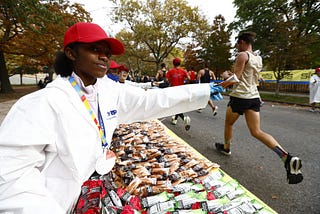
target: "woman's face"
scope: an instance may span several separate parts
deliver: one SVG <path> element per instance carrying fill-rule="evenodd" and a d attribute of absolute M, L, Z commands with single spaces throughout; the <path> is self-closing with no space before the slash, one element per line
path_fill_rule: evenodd
<path fill-rule="evenodd" d="M 120 74 L 119 78 L 120 76 L 120 81 L 122 82 L 126 80 L 128 76 L 129 73 L 126 71 L 121 71 Z"/>
<path fill-rule="evenodd" d="M 76 74 L 80 77 L 83 82 L 85 86 L 91 85 L 95 83 L 97 78 L 104 77 L 108 68 L 109 60 L 111 56 L 111 52 L 109 47 L 107 43 L 103 41 L 91 43 L 80 43 L 73 49 L 69 49 L 70 53 L 66 55 L 73 61 Z"/>

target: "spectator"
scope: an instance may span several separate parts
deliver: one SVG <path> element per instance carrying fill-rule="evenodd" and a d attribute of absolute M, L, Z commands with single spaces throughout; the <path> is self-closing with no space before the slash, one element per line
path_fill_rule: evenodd
<path fill-rule="evenodd" d="M 320 103 L 320 67 L 319 67 L 315 69 L 315 73 L 312 75 L 310 79 L 309 90 L 310 91 L 309 98 L 311 106 L 310 112 L 315 112 L 315 107 L 316 103 Z"/>
<path fill-rule="evenodd" d="M 108 72 L 107 70 L 107 75 L 108 77 L 116 82 L 120 81 L 119 80 L 120 65 L 119 65 L 113 60 L 112 60 L 109 65 Z"/>
<path fill-rule="evenodd" d="M 129 69 L 123 65 L 120 65 L 120 69 L 119 82 L 122 83 L 126 84 L 131 86 L 138 87 L 142 88 L 146 90 L 158 85 L 157 82 L 153 82 L 139 83 L 130 81 L 130 79 L 128 79 L 129 73 Z"/>

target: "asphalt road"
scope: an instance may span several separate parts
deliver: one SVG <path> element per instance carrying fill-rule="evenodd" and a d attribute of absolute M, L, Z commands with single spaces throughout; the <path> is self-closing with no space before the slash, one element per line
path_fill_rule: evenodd
<path fill-rule="evenodd" d="M 218 115 L 213 118 L 211 109 L 208 105 L 200 114 L 196 111 L 186 113 L 191 117 L 191 128 L 188 132 L 184 130 L 183 123 L 179 117 L 177 125 L 171 125 L 171 117 L 160 119 L 165 125 L 211 161 L 220 164 L 222 170 L 238 181 L 251 192 L 279 213 L 283 214 L 320 213 L 320 114 L 309 112 L 307 108 L 266 102 L 261 109 L 261 128 L 275 137 L 285 149 L 291 153 L 299 156 L 302 160 L 302 170 L 304 177 L 302 183 L 295 185 L 289 185 L 286 180 L 286 173 L 284 165 L 278 156 L 259 141 L 252 137 L 247 129 L 244 117 L 240 117 L 234 127 L 234 137 L 232 147 L 232 155 L 228 157 L 217 152 L 214 147 L 214 142 L 223 142 L 224 120 L 226 105 L 229 98 L 225 96 L 225 99 L 216 103 L 219 107 Z"/>

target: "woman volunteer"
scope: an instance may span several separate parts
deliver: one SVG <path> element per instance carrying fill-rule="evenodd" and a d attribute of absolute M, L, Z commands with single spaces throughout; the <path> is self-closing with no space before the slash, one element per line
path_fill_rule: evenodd
<path fill-rule="evenodd" d="M 116 39 L 108 37 L 104 30 L 96 24 L 79 22 L 69 28 L 64 37 L 64 52 L 57 56 L 55 67 L 58 77 L 45 88 L 24 97 L 17 101 L 4 120 L 0 128 L 0 212 L 19 213 L 65 213 L 71 210 L 80 192 L 81 185 L 95 171 L 105 175 L 113 166 L 115 157 L 108 149 L 110 145 L 112 135 L 117 125 L 123 123 L 128 123 L 173 115 L 182 111 L 189 111 L 205 107 L 213 88 L 210 84 L 190 85 L 159 90 L 145 90 L 120 84 L 113 81 L 105 76 L 111 54 L 120 55 L 125 51 L 121 42 Z"/>

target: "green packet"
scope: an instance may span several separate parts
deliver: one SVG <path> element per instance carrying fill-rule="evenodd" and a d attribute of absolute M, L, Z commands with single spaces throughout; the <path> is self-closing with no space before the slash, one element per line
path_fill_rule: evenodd
<path fill-rule="evenodd" d="M 228 194 L 232 194 L 232 192 L 233 192 L 240 186 L 238 182 L 236 180 L 232 180 L 228 182 L 224 185 L 217 188 L 213 190 L 210 190 L 216 198 L 221 198 Z"/>
<path fill-rule="evenodd" d="M 169 200 L 171 201 L 160 202 L 162 203 L 157 203 L 153 205 L 149 208 L 147 210 L 147 214 L 154 214 L 165 213 L 170 211 L 174 211 L 175 209 L 175 201 L 173 200 Z"/>
<path fill-rule="evenodd" d="M 176 208 L 179 209 L 191 209 L 192 205 L 198 202 L 202 202 L 207 200 L 207 191 L 197 192 L 199 193 L 197 193 L 192 190 L 187 193 L 179 195 L 174 198 L 176 202 Z"/>
<path fill-rule="evenodd" d="M 206 189 L 212 189 L 210 188 L 217 185 L 216 182 L 219 181 L 221 182 L 221 178 L 222 179 L 224 175 L 218 170 L 219 171 L 216 171 L 212 173 L 211 173 L 205 178 L 201 181 L 203 185 L 204 185 Z M 219 184 L 220 186 L 220 183 Z"/>
<path fill-rule="evenodd" d="M 274 214 L 274 211 L 271 210 L 264 205 L 259 201 L 255 199 L 254 198 L 251 202 L 253 206 L 254 206 L 257 211 L 256 213 L 263 214 Z"/>
<path fill-rule="evenodd" d="M 227 197 L 223 197 L 225 198 L 214 199 L 216 200 L 205 201 L 201 202 L 200 205 L 201 209 L 207 212 L 207 213 L 210 212 L 217 210 L 218 210 L 230 201 Z"/>
<path fill-rule="evenodd" d="M 207 214 L 207 212 L 201 209 L 196 209 L 192 210 L 177 210 L 170 212 L 166 213 L 169 214 Z"/>
<path fill-rule="evenodd" d="M 256 212 L 256 213 L 261 214 L 274 214 L 274 212 L 269 209 L 265 207 L 264 208 Z"/>
<path fill-rule="evenodd" d="M 168 201 L 173 195 L 168 193 L 169 192 L 165 191 L 163 192 L 162 192 L 158 194 L 153 196 L 149 196 L 141 199 L 141 204 L 143 208 L 147 208 L 153 206 L 155 204 Z"/>
<path fill-rule="evenodd" d="M 192 190 L 196 192 L 202 191 L 206 189 L 205 188 L 202 184 L 197 184 L 190 182 L 187 182 L 179 184 L 175 186 L 174 186 L 172 190 L 174 193 L 178 193 L 183 194 Z"/>

